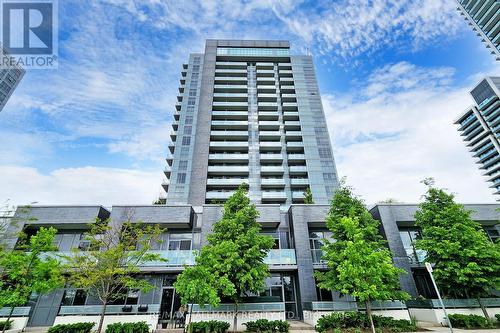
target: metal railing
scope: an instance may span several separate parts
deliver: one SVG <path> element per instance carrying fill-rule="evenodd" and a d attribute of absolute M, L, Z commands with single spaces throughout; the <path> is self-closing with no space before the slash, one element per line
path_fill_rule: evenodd
<path fill-rule="evenodd" d="M 160 304 L 146 304 L 142 305 L 133 305 L 129 306 L 119 305 L 107 305 L 105 313 L 108 314 L 156 314 L 160 312 Z M 82 306 L 61 306 L 59 311 L 59 315 L 65 316 L 66 315 L 97 315 L 101 313 L 103 309 L 103 305 L 86 305 Z M 139 310 L 140 307 L 144 309 Z"/>
<path fill-rule="evenodd" d="M 266 312 L 279 311 L 277 312 L 285 311 L 285 307 L 284 303 L 280 302 L 273 302 L 269 303 L 242 303 L 238 305 L 238 312 Z M 235 308 L 235 304 L 221 304 L 217 307 L 213 307 L 209 305 L 203 307 L 198 304 L 192 304 L 192 312 L 234 312 Z"/>
<path fill-rule="evenodd" d="M 11 316 L 14 317 L 24 317 L 29 315 L 31 307 L 27 306 L 25 307 L 15 307 Z M 8 317 L 9 314 L 11 310 L 12 309 L 5 307 L 1 308 L 0 309 L 0 317 Z"/>

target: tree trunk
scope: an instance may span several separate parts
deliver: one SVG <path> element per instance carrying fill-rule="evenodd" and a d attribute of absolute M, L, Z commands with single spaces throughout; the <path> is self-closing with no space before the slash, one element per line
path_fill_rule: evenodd
<path fill-rule="evenodd" d="M 15 307 L 13 306 L 11 306 L 9 314 L 7 318 L 6 323 L 3 328 L 2 333 L 5 333 L 7 325 L 11 318 Z"/>
<path fill-rule="evenodd" d="M 99 324 L 97 329 L 97 333 L 101 333 L 102 331 L 103 324 L 105 315 L 105 313 L 107 306 L 107 300 L 106 300 L 102 303 L 104 303 L 103 308 L 100 315 Z"/>
<path fill-rule="evenodd" d="M 372 333 L 376 333 L 374 325 L 372 316 L 371 305 L 370 300 L 366 300 L 365 302 L 366 310 L 370 323 L 371 328 L 372 332 Z"/>
<path fill-rule="evenodd" d="M 187 327 L 189 333 L 191 333 L 191 331 L 192 331 L 190 327 L 192 314 L 193 303 L 191 303 L 189 311 L 189 320 L 187 326 L 185 324 L 185 327 Z M 184 333 L 186 330 L 187 329 L 184 329 Z"/>
<path fill-rule="evenodd" d="M 488 313 L 486 308 L 483 303 L 480 297 L 477 297 L 478 302 L 483 313 L 486 319 L 489 321 L 491 320 Z"/>
<path fill-rule="evenodd" d="M 238 302 L 235 302 L 235 308 L 233 324 L 233 332 L 237 332 L 237 324 L 238 308 Z"/>

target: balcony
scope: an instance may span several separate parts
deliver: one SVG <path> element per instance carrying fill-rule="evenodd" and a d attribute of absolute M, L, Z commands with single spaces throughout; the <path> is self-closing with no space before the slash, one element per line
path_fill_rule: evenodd
<path fill-rule="evenodd" d="M 247 92 L 247 85 L 245 84 L 238 84 L 234 83 L 236 84 L 215 84 L 214 87 L 214 92 L 216 93 L 233 92 L 238 93 L 242 93 Z"/>
<path fill-rule="evenodd" d="M 301 127 L 301 125 L 299 121 L 287 121 L 284 123 L 284 127 L 286 131 L 300 131 Z"/>
<path fill-rule="evenodd" d="M 265 148 L 280 148 L 281 151 L 281 143 L 279 142 L 270 142 L 263 141 L 259 142 L 260 149 Z"/>
<path fill-rule="evenodd" d="M 170 137 L 172 141 L 176 141 L 177 135 L 177 131 L 174 130 L 170 132 Z"/>
<path fill-rule="evenodd" d="M 290 83 L 293 84 L 291 85 L 282 85 L 280 89 L 282 93 L 287 94 L 295 94 L 295 85 L 294 87 L 293 82 Z"/>
<path fill-rule="evenodd" d="M 248 154 L 225 154 L 221 153 L 223 154 L 209 154 L 209 160 L 212 161 L 218 161 L 239 162 L 247 162 L 248 160 Z"/>
<path fill-rule="evenodd" d="M 206 194 L 206 199 L 209 200 L 227 200 L 233 193 L 234 195 L 234 191 L 207 191 Z"/>
<path fill-rule="evenodd" d="M 217 92 L 213 94 L 213 100 L 216 101 L 225 101 L 229 100 L 234 101 L 244 101 L 246 102 L 248 98 L 248 94 L 246 93 L 221 93 Z"/>
<path fill-rule="evenodd" d="M 304 193 L 301 191 L 293 191 L 292 194 L 292 199 L 297 200 L 302 200 L 303 202 L 304 197 Z"/>
<path fill-rule="evenodd" d="M 292 186 L 308 186 L 309 184 L 309 182 L 308 178 L 291 178 L 290 181 Z"/>
<path fill-rule="evenodd" d="M 225 77 L 215 77 L 214 79 L 214 83 L 215 85 L 224 84 L 230 84 L 247 85 L 247 78 L 245 77 L 231 77 L 227 76 Z"/>
<path fill-rule="evenodd" d="M 259 131 L 259 138 L 260 140 L 271 141 L 279 141 L 281 138 L 281 133 L 278 131 Z"/>
<path fill-rule="evenodd" d="M 296 258 L 295 249 L 273 249 L 269 251 L 268 255 L 264 261 L 266 264 L 271 265 L 296 265 Z M 270 193 L 268 192 L 263 192 L 266 193 Z"/>
<path fill-rule="evenodd" d="M 292 174 L 307 174 L 307 167 L 305 166 L 289 166 L 289 173 Z"/>
<path fill-rule="evenodd" d="M 274 70 L 270 69 L 257 69 L 257 73 L 256 71 L 257 77 L 270 77 L 274 78 L 275 73 Z"/>
<path fill-rule="evenodd" d="M 294 84 L 294 79 L 290 77 L 280 77 L 279 80 L 280 85 L 284 85 L 293 86 Z"/>
<path fill-rule="evenodd" d="M 211 121 L 211 127 L 213 130 L 220 129 L 237 129 L 248 130 L 248 121 L 238 121 L 218 120 L 215 120 Z"/>
<path fill-rule="evenodd" d="M 210 144 L 210 149 L 212 150 L 225 151 L 248 151 L 248 141 L 211 141 Z"/>
<path fill-rule="evenodd" d="M 283 158 L 281 154 L 260 154 L 260 159 L 261 161 L 270 162 L 275 162 L 277 163 L 282 162 Z"/>
<path fill-rule="evenodd" d="M 247 67 L 247 63 L 245 62 L 216 62 L 216 70 L 219 69 L 244 69 L 246 72 Z"/>
<path fill-rule="evenodd" d="M 233 119 L 244 120 L 248 119 L 248 112 L 246 111 L 212 111 L 212 119 L 216 120 L 219 119 Z"/>
<path fill-rule="evenodd" d="M 268 62 L 258 62 L 256 65 L 257 70 L 262 69 L 274 69 L 274 63 Z"/>
<path fill-rule="evenodd" d="M 216 140 L 228 140 L 226 139 L 235 140 L 248 140 L 248 131 L 233 131 L 213 130 L 215 131 L 211 131 L 211 139 Z"/>
<path fill-rule="evenodd" d="M 280 75 L 283 74 L 293 74 L 292 70 L 288 69 L 279 69 L 279 73 Z"/>
<path fill-rule="evenodd" d="M 248 165 L 243 166 L 221 165 L 209 165 L 208 168 L 208 173 L 211 174 L 218 174 L 225 175 L 234 174 L 243 175 L 247 175 L 249 171 L 249 169 Z"/>
<path fill-rule="evenodd" d="M 276 102 L 258 102 L 258 109 L 261 110 L 277 110 L 278 106 Z"/>
<path fill-rule="evenodd" d="M 283 191 L 263 191 L 262 194 L 262 202 L 270 201 L 274 202 L 278 201 L 281 202 L 285 202 L 287 198 L 285 192 Z"/>
<path fill-rule="evenodd" d="M 303 154 L 289 154 L 288 156 L 288 160 L 291 161 L 305 161 L 305 155 Z"/>
<path fill-rule="evenodd" d="M 287 142 L 287 147 L 292 148 L 302 148 L 304 147 L 303 142 Z"/>
<path fill-rule="evenodd" d="M 272 101 L 276 102 L 277 98 L 277 94 L 275 93 L 262 93 L 258 94 L 258 101 Z"/>
<path fill-rule="evenodd" d="M 175 144 L 171 143 L 169 143 L 168 146 L 168 148 L 171 154 L 174 154 L 175 148 Z"/>
<path fill-rule="evenodd" d="M 266 174 L 281 175 L 284 173 L 284 169 L 283 166 L 268 166 L 264 165 L 266 166 L 261 166 L 261 174 Z"/>
<path fill-rule="evenodd" d="M 259 120 L 277 120 L 279 119 L 279 115 L 277 111 L 261 110 L 258 113 Z"/>
<path fill-rule="evenodd" d="M 182 102 L 176 102 L 175 107 L 177 111 L 180 111 L 182 106 Z"/>
<path fill-rule="evenodd" d="M 170 184 L 170 180 L 169 179 L 165 179 L 163 180 L 161 185 L 163 189 L 167 192 L 168 192 L 168 189 Z"/>
<path fill-rule="evenodd" d="M 296 102 L 296 95 L 294 94 L 282 94 L 281 96 L 281 100 L 284 102 Z"/>
<path fill-rule="evenodd" d="M 260 77 L 262 78 L 257 78 L 257 85 L 260 86 L 275 86 L 275 79 L 273 78 L 268 78 Z"/>
<path fill-rule="evenodd" d="M 285 134 L 287 142 L 288 141 L 294 141 L 301 140 L 302 138 L 302 132 L 300 131 L 287 131 Z"/>
<path fill-rule="evenodd" d="M 284 187 L 285 185 L 284 179 L 280 178 L 261 178 L 261 186 L 264 187 Z"/>
<path fill-rule="evenodd" d="M 259 121 L 259 130 L 279 130 L 280 122 L 278 121 Z"/>
<path fill-rule="evenodd" d="M 223 102 L 219 101 L 213 101 L 212 106 L 213 106 L 213 110 L 229 110 L 227 109 L 236 110 L 247 110 L 248 108 L 248 102 L 244 102 L 230 101 L 232 102 L 226 101 Z"/>
<path fill-rule="evenodd" d="M 226 187 L 237 187 L 244 183 L 248 184 L 248 178 L 208 178 L 207 181 L 207 186 Z"/>
<path fill-rule="evenodd" d="M 195 258 L 197 254 L 197 250 L 161 250 L 157 251 L 149 251 L 150 253 L 157 254 L 163 259 L 167 260 L 166 262 L 160 261 L 156 262 L 156 261 L 144 263 L 140 266 L 143 268 L 150 267 L 181 267 L 185 265 L 189 265 L 190 266 L 195 264 Z"/>
<path fill-rule="evenodd" d="M 235 68 L 229 69 L 224 69 L 216 68 L 215 71 L 215 76 L 218 77 L 246 77 L 247 75 L 247 69 L 233 69 Z"/>
<path fill-rule="evenodd" d="M 289 120 L 294 121 L 298 121 L 299 119 L 299 113 L 295 111 L 287 111 L 283 112 L 283 119 L 287 121 Z"/>
<path fill-rule="evenodd" d="M 285 111 L 292 110 L 296 110 L 298 109 L 297 104 L 296 102 L 283 102 L 282 105 L 282 109 Z"/>
<path fill-rule="evenodd" d="M 257 90 L 258 94 L 275 94 L 276 92 L 276 87 L 273 85 L 262 85 L 258 87 L 257 86 Z"/>

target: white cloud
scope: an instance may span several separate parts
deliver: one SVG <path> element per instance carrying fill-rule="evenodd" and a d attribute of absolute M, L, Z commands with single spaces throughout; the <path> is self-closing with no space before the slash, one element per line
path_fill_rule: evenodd
<path fill-rule="evenodd" d="M 115 204 L 149 204 L 156 200 L 160 192 L 161 174 L 156 171 L 142 171 L 127 169 L 123 169 L 88 167 L 59 169 L 53 171 L 48 174 L 43 174 L 34 168 L 11 166 L 0 166 L 0 202 L 7 200 L 16 205 L 34 202 L 41 204 L 98 204 L 108 206 Z"/>
<path fill-rule="evenodd" d="M 356 86 L 356 92 L 347 97 L 325 95 L 323 100 L 332 137 L 340 176 L 347 176 L 348 183 L 352 184 L 363 197 L 371 204 L 391 197 L 404 202 L 418 202 L 425 189 L 420 181 L 427 177 L 435 177 L 438 186 L 444 187 L 457 194 L 457 199 L 464 202 L 494 202 L 494 198 L 474 160 L 462 141 L 453 122 L 457 115 L 473 102 L 467 93 L 472 83 L 467 82 L 465 87 L 451 87 L 453 68 L 423 68 L 404 62 L 400 62 L 374 71 L 369 77 L 367 82 Z"/>

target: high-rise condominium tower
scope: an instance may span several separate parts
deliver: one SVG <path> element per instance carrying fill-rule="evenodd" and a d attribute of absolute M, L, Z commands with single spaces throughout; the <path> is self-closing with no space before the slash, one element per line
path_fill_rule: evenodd
<path fill-rule="evenodd" d="M 254 203 L 277 203 L 285 205 L 304 202 L 303 193 L 309 186 L 316 204 L 328 203 L 338 183 L 337 175 L 327 126 L 311 55 L 291 55 L 288 41 L 207 40 L 204 54 L 190 54 L 188 63 L 183 65 L 171 137 L 173 142 L 169 147 L 172 156 L 167 158 L 168 166 L 165 172 L 168 179 L 163 185 L 168 192 L 166 204 L 184 204 L 199 205 L 226 200 L 241 183 L 249 184 L 249 196 Z"/>
<path fill-rule="evenodd" d="M 495 194 L 500 194 L 500 77 L 485 77 L 470 93 L 475 101 L 475 105 L 469 108 L 454 122 L 459 125 L 458 129 L 467 145 L 480 166 L 480 169 L 484 170 L 484 174 L 492 184 L 491 187 L 494 188 Z"/>
<path fill-rule="evenodd" d="M 0 111 L 2 111 L 8 100 L 14 91 L 21 80 L 25 73 L 25 70 L 19 67 L 15 66 L 9 66 L 8 68 L 2 67 L 0 69 Z M 0 56 L 5 55 L 9 55 L 4 49 L 2 54 L 0 51 Z"/>
<path fill-rule="evenodd" d="M 495 57 L 497 61 L 500 60 L 500 1 L 496 0 L 457 0 L 458 5 L 457 9 L 481 39 L 482 41 Z"/>

